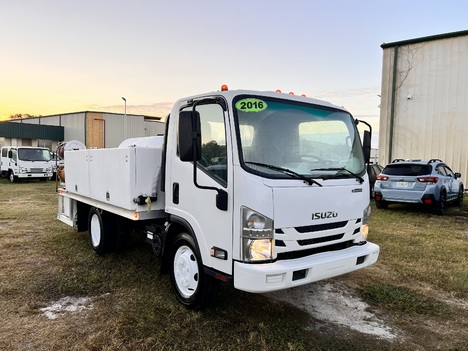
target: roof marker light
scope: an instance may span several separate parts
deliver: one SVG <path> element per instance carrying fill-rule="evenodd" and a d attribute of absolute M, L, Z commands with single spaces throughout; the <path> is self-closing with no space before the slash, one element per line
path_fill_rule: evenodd
<path fill-rule="evenodd" d="M 277 89 L 276 92 L 277 93 L 281 93 L 281 90 Z"/>
<path fill-rule="evenodd" d="M 294 92 L 289 92 L 289 95 L 294 95 Z"/>
<path fill-rule="evenodd" d="M 228 86 L 226 85 L 222 85 L 221 87 L 221 91 L 228 91 Z"/>
<path fill-rule="evenodd" d="M 303 97 L 308 97 L 304 94 L 300 95 Z"/>

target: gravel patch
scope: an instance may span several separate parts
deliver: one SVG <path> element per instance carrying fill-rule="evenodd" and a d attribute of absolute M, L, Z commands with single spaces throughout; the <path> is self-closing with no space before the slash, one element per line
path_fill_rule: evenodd
<path fill-rule="evenodd" d="M 347 287 L 325 281 L 302 286 L 296 288 L 284 290 L 266 294 L 266 296 L 276 301 L 286 302 L 298 308 L 306 311 L 313 317 L 318 320 L 338 325 L 345 326 L 361 333 L 373 335 L 383 339 L 391 340 L 397 337 L 394 331 L 382 320 L 372 313 L 368 311 L 369 305 L 360 299 L 354 291 Z"/>

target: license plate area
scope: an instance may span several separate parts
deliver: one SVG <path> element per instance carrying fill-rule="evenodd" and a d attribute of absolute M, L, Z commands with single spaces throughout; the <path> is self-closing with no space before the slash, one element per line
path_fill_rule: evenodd
<path fill-rule="evenodd" d="M 409 183 L 404 181 L 399 181 L 397 182 L 396 183 L 396 188 L 407 188 L 409 187 Z"/>

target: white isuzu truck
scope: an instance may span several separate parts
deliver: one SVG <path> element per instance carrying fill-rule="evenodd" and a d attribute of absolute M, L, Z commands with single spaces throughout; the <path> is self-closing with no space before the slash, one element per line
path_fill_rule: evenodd
<path fill-rule="evenodd" d="M 358 122 L 345 109 L 319 100 L 277 92 L 230 91 L 224 86 L 220 91 L 184 98 L 176 102 L 167 120 L 165 135 L 125 140 L 118 148 L 64 151 L 65 179 L 59 191 L 58 219 L 83 231 L 88 231 L 91 245 L 97 254 L 103 254 L 116 247 L 127 232 L 137 229 L 143 230 L 155 254 L 162 257 L 162 270 L 169 272 L 174 292 L 180 302 L 191 309 L 198 309 L 207 303 L 221 281 L 231 283 L 235 288 L 252 293 L 263 293 L 301 285 L 355 271 L 375 263 L 379 254 L 379 246 L 367 241 L 370 209 L 368 176 L 365 168 L 369 158 L 371 132 L 364 130 L 363 145 L 356 126 Z"/>
<path fill-rule="evenodd" d="M 0 157 L 0 175 L 8 178 L 11 182 L 15 182 L 19 179 L 38 179 L 46 181 L 52 176 L 52 167 L 50 164 L 51 155 L 49 149 L 40 147 L 14 146 L 6 146 L 1 148 Z"/>

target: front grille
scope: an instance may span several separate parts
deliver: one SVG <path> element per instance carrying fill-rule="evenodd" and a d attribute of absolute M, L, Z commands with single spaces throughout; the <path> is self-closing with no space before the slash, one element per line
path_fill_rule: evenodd
<path fill-rule="evenodd" d="M 43 169 L 41 168 L 31 168 L 30 171 L 32 173 L 42 173 L 43 171 Z"/>
<path fill-rule="evenodd" d="M 295 227 L 296 231 L 300 233 L 308 233 L 317 231 L 321 231 L 334 229 L 341 228 L 347 225 L 348 221 L 340 221 L 342 222 L 326 223 L 327 224 L 312 225 L 299 227 Z"/>
<path fill-rule="evenodd" d="M 279 260 L 295 259 L 304 257 L 324 252 L 335 251 L 342 250 L 350 247 L 354 245 L 353 240 L 340 243 L 314 248 L 298 251 L 278 253 L 277 258 Z"/>
<path fill-rule="evenodd" d="M 300 246 L 312 245 L 315 244 L 338 240 L 344 237 L 344 233 L 341 234 L 334 235 L 323 237 L 315 238 L 300 240 L 297 241 Z"/>
<path fill-rule="evenodd" d="M 284 241 L 282 240 L 275 240 L 275 246 L 280 247 L 286 247 L 286 245 Z"/>

